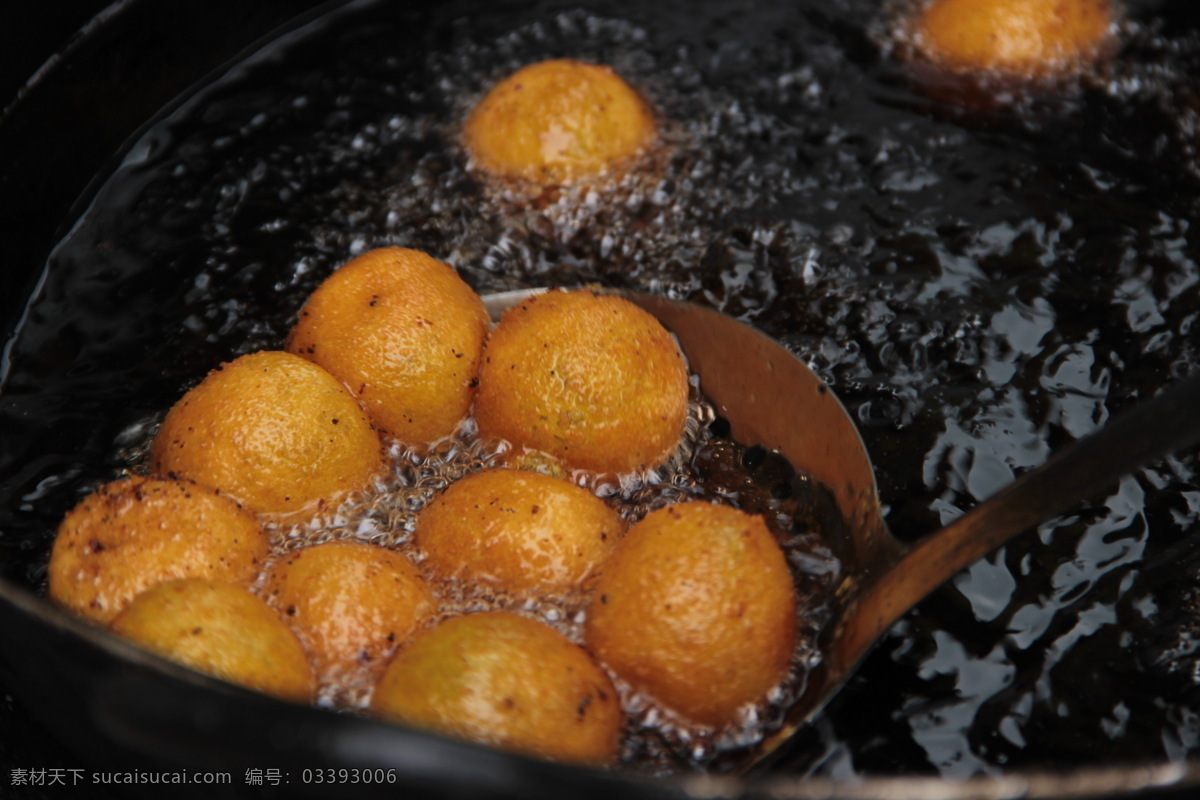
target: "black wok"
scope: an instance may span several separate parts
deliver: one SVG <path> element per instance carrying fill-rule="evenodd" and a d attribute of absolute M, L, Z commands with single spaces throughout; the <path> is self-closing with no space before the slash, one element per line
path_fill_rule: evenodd
<path fill-rule="evenodd" d="M 39 537 L 12 527 L 0 539 L 0 664 L 3 687 L 89 771 L 227 771 L 229 784 L 175 787 L 198 797 L 250 796 L 565 797 L 737 795 L 846 798 L 1191 797 L 1200 787 L 1200 763 L 1193 759 L 1139 759 L 1016 768 L 957 782 L 928 774 L 801 778 L 784 767 L 768 768 L 744 779 L 692 776 L 653 780 L 541 763 L 332 712 L 287 705 L 222 684 L 155 659 L 55 609 L 32 588 L 30 548 Z M 111 4 L 79 2 L 0 10 L 0 43 L 9 54 L 0 86 L 7 106 L 0 120 L 0 210 L 5 258 L 0 306 L 7 348 L 56 243 L 65 235 L 95 189 L 94 177 L 108 173 L 140 128 L 190 87 L 284 29 L 293 29 L 336 5 L 302 2 L 188 2 L 167 4 L 130 0 Z M 114 437 L 101 420 L 78 418 L 67 431 L 20 424 L 20 410 L 0 391 L 7 416 L 0 444 L 0 482 L 34 491 L 39 454 L 88 429 L 100 428 L 97 438 Z M 458 4 L 404 10 L 419 48 L 449 47 L 477 15 L 494 19 L 528 12 L 528 3 Z M 620 3 L 593 4 L 599 14 L 634 14 L 648 26 L 676 24 L 681 41 L 709 8 L 670 2 L 634 12 Z M 831 15 L 832 39 L 866 64 L 877 57 L 868 34 Z M 70 369 L 92 343 L 84 340 L 74 352 L 23 345 L 22 353 L 39 352 L 49 371 Z M 1171 26 L 1194 24 L 1188 3 L 1144 5 Z M 288 775 L 286 786 L 247 786 L 247 770 L 272 770 Z M 162 796 L 161 786 L 103 787 L 115 796 Z M 372 780 L 347 787 L 332 769 L 372 770 Z M 9 789 L 12 769 L 39 764 L 5 763 L 0 786 Z M 738 36 L 739 15 L 728 19 L 729 37 Z M 725 297 L 729 311 L 753 312 Z M 850 386 L 851 392 L 869 392 L 868 380 Z M 895 455 L 891 463 L 910 466 L 910 460 Z M 976 120 L 957 120 L 970 131 Z"/>

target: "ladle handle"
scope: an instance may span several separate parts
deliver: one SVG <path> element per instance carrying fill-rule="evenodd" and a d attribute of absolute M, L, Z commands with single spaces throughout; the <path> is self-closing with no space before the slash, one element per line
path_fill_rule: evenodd
<path fill-rule="evenodd" d="M 840 635 L 836 652 L 843 661 L 857 661 L 874 640 L 929 593 L 964 568 L 1025 530 L 1029 530 L 1108 488 L 1121 477 L 1151 461 L 1200 442 L 1200 372 L 1163 391 L 1158 396 L 1114 418 L 1095 434 L 1073 443 L 940 530 L 920 541 L 866 590 Z"/>

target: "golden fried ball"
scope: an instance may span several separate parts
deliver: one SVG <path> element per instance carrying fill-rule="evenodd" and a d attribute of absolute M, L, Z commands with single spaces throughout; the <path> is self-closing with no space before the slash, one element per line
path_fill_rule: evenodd
<path fill-rule="evenodd" d="M 242 587 L 196 579 L 183 579 L 159 584 L 138 596 L 113 620 L 112 627 L 117 634 L 168 659 L 233 683 L 284 699 L 304 703 L 312 702 L 315 694 L 316 682 L 305 652 L 297 637 L 266 603 Z"/>
<path fill-rule="evenodd" d="M 599 172 L 645 151 L 656 135 L 654 115 L 642 98 L 608 67 L 561 58 L 525 66 L 495 86 L 472 111 L 465 124 L 465 144 L 474 163 L 493 174 L 509 178 L 526 178 L 545 185 Z"/>
<path fill-rule="evenodd" d="M 333 273 L 310 297 L 289 337 L 286 349 L 324 367 L 353 391 L 379 429 L 409 444 L 427 443 L 450 435 L 469 410 L 477 380 L 480 356 L 490 321 L 482 301 L 451 267 L 417 250 L 390 247 L 373 250 L 355 258 Z"/>
<path fill-rule="evenodd" d="M 915 45 L 930 61 L 953 70 L 984 70 L 1031 77 L 1069 70 L 1098 56 L 1112 37 L 1114 12 L 1111 0 L 932 0 L 916 15 L 912 30 Z"/>
<path fill-rule="evenodd" d="M 600 473 L 623 473 L 659 464 L 677 448 L 683 432 L 688 400 L 688 381 L 685 360 L 672 337 L 653 316 L 623 298 L 584 290 L 570 292 L 554 291 L 532 297 L 506 311 L 486 344 L 474 414 L 481 435 L 548 453 L 570 467 Z"/>
<path fill-rule="evenodd" d="M 625 527 L 617 513 L 589 491 L 561 479 L 515 469 L 492 469 L 473 473 L 453 483 L 419 514 L 413 537 L 426 555 L 424 564 L 434 575 L 480 582 L 514 594 L 549 593 L 561 594 L 580 586 L 596 570 L 616 544 Z"/>
<path fill-rule="evenodd" d="M 375 688 L 371 709 L 378 715 L 408 725 L 541 758 L 571 763 L 600 765 L 614 760 L 623 716 L 616 691 L 608 678 L 585 651 L 545 625 L 507 612 L 496 611 L 456 617 L 420 634 L 401 649 Z"/>
<path fill-rule="evenodd" d="M 786 677 L 796 638 L 795 593 L 785 557 L 761 518 L 724 506 L 697 501 L 660 508 L 632 527 L 602 569 L 585 620 L 585 645 L 615 674 L 692 722 L 715 727 L 731 722 L 740 707 L 758 700 Z"/>
<path fill-rule="evenodd" d="M 162 581 L 187 577 L 202 577 L 218 581 L 250 583 L 258 573 L 269 549 L 269 540 L 256 518 L 230 499 L 193 483 L 142 477 L 134 477 L 106 484 L 81 501 L 62 521 L 54 543 L 48 569 L 50 598 L 81 616 L 107 624 L 134 596 Z"/>
<path fill-rule="evenodd" d="M 332 680 L 359 671 L 369 674 L 380 672 L 397 647 L 433 616 L 437 601 L 416 568 L 403 555 L 378 546 L 351 542 L 331 542 L 296 550 L 284 556 L 268 570 L 265 592 L 307 647 L 319 677 Z"/>
<path fill-rule="evenodd" d="M 151 445 L 151 466 L 156 472 L 190 479 L 230 495 L 256 512 L 276 514 L 295 512 L 363 488 L 383 469 L 383 455 L 378 436 L 356 401 L 332 375 L 303 358 L 284 352 L 264 351 L 241 357 L 214 370 L 170 409 Z"/>

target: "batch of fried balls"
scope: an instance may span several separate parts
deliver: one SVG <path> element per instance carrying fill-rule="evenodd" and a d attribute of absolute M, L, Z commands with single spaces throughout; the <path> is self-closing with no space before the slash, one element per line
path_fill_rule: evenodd
<path fill-rule="evenodd" d="M 482 302 L 451 267 L 415 250 L 382 247 L 343 265 L 310 296 L 282 351 L 247 354 L 213 371 L 169 410 L 150 446 L 149 473 L 106 484 L 66 515 L 55 542 L 49 569 L 49 593 L 58 602 L 169 658 L 282 698 L 311 702 L 320 684 L 368 676 L 373 686 L 369 710 L 385 718 L 564 761 L 603 765 L 617 755 L 624 714 L 608 669 L 693 723 L 720 727 L 782 680 L 792 655 L 795 625 L 794 587 L 782 552 L 762 520 L 728 507 L 696 502 L 653 511 L 628 531 L 620 515 L 592 492 L 563 477 L 503 465 L 470 472 L 438 493 L 418 514 L 413 535 L 420 563 L 385 546 L 341 539 L 273 554 L 263 521 L 302 517 L 370 485 L 386 470 L 385 442 L 431 443 L 455 434 L 470 413 L 482 439 L 511 443 L 518 463 L 529 452 L 572 473 L 621 474 L 654 467 L 677 450 L 690 399 L 686 363 L 673 338 L 655 318 L 623 298 L 582 290 L 537 294 L 508 309 L 493 330 Z M 555 598 L 572 592 L 588 595 L 583 648 L 521 610 L 521 599 Z M 438 587 L 482 583 L 514 601 L 515 609 L 447 615 Z M 745 655 L 748 642 L 761 642 L 750 659 L 730 659 L 729 645 Z"/>
<path fill-rule="evenodd" d="M 321 686 L 349 679 L 369 682 L 367 711 L 386 719 L 543 758 L 600 766 L 616 759 L 626 718 L 615 680 L 690 725 L 719 730 L 785 679 L 796 646 L 796 594 L 784 554 L 761 519 L 724 505 L 693 501 L 659 508 L 629 527 L 609 504 L 564 475 L 620 476 L 652 469 L 677 451 L 690 399 L 686 363 L 674 340 L 655 318 L 621 297 L 582 290 L 535 294 L 507 310 L 494 328 L 482 301 L 451 267 L 419 251 L 390 247 L 365 252 L 336 270 L 307 300 L 283 350 L 248 354 L 218 367 L 170 408 L 151 444 L 145 471 L 100 487 L 67 515 L 58 530 L 49 565 L 49 594 L 58 604 L 172 660 L 280 698 L 312 703 Z M 655 144 L 656 118 L 644 100 L 609 69 L 568 59 L 527 66 L 500 83 L 476 106 L 463 127 L 466 151 L 485 179 L 546 186 L 622 170 Z M 501 442 L 557 474 L 521 469 L 522 460 L 469 473 L 440 492 L 418 514 L 413 535 L 420 559 L 378 544 L 344 539 L 292 549 L 273 548 L 268 525 L 310 517 L 372 487 L 389 469 L 388 442 L 421 448 L 463 433 L 464 420 L 481 440 Z M 1036 72 L 1025 61 L 1091 48 L 1112 22 L 1108 0 L 940 0 L 921 4 L 915 37 L 929 60 Z M 572 595 L 585 598 L 581 643 L 570 641 L 519 601 Z M 445 601 L 444 586 L 485 586 L 514 601 L 510 607 L 468 613 Z M 982 27 L 973 7 L 1008 20 Z M 1043 17 L 1068 33 L 1056 45 Z"/>

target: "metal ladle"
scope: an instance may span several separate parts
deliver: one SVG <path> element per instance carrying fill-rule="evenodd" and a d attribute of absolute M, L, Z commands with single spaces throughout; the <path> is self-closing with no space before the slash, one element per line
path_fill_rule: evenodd
<path fill-rule="evenodd" d="M 763 759 L 819 711 L 843 685 L 875 643 L 902 615 L 955 574 L 1018 534 L 1031 529 L 1111 486 L 1117 479 L 1148 462 L 1200 441 L 1200 375 L 1192 376 L 1132 410 L 1109 421 L 1100 431 L 1067 447 L 946 526 L 908 547 L 892 537 L 882 517 L 871 461 L 854 423 L 832 391 L 806 366 L 777 342 L 724 314 L 693 304 L 647 294 L 623 292 L 624 296 L 655 316 L 676 336 L 703 393 L 729 422 L 734 440 L 777 450 L 799 471 L 807 473 L 833 492 L 846 523 L 848 541 L 828 542 L 843 561 L 843 575 L 833 598 L 834 613 L 818 644 L 823 658 L 788 714 L 784 727 L 762 744 L 752 761 Z M 515 292 L 490 297 L 493 314 L 530 293 Z"/>

